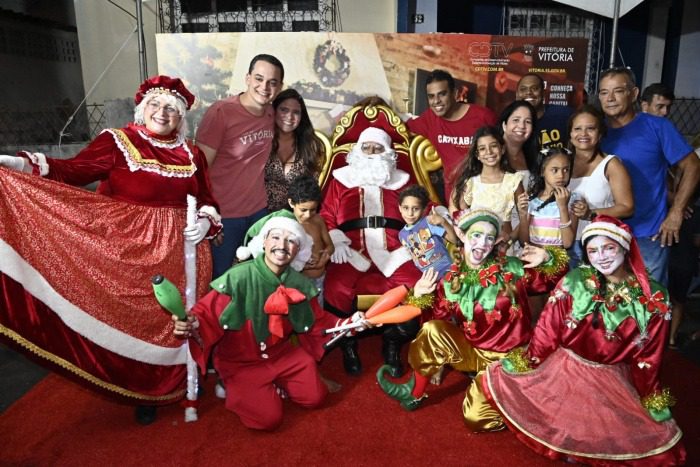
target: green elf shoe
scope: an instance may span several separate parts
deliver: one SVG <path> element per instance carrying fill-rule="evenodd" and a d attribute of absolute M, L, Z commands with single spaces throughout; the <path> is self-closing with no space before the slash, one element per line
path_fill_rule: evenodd
<path fill-rule="evenodd" d="M 410 379 L 405 383 L 401 384 L 397 384 L 387 380 L 384 376 L 385 373 L 391 373 L 393 367 L 385 364 L 378 369 L 376 376 L 378 383 L 383 391 L 390 397 L 400 402 L 401 407 L 408 411 L 414 411 L 421 405 L 421 401 L 428 397 L 424 395 L 419 398 L 415 398 L 412 393 L 415 386 L 415 375 L 412 374 Z"/>

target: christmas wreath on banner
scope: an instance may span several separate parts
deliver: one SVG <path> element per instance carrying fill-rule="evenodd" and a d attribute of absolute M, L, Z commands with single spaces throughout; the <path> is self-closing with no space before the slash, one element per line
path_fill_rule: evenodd
<path fill-rule="evenodd" d="M 337 40 L 328 40 L 317 47 L 315 52 L 313 65 L 314 69 L 322 84 L 326 86 L 333 87 L 341 85 L 348 77 L 350 73 L 350 60 L 343 46 Z M 328 69 L 328 61 L 334 57 L 338 64 L 334 70 Z"/>

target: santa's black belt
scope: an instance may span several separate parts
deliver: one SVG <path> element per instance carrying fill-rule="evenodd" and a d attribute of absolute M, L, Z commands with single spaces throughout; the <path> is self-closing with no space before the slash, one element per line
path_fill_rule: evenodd
<path fill-rule="evenodd" d="M 380 216 L 368 216 L 368 217 L 352 219 L 343 223 L 338 227 L 341 231 L 346 232 L 353 230 L 368 228 L 387 228 L 396 230 L 400 230 L 404 227 L 405 223 L 397 219 Z"/>

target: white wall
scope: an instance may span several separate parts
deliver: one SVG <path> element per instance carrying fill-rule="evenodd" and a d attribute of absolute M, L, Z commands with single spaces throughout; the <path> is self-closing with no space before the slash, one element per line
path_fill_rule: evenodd
<path fill-rule="evenodd" d="M 682 29 L 683 33 L 680 40 L 678 63 L 676 74 L 676 82 L 674 88 L 674 93 L 676 97 L 700 97 L 700 81 L 698 78 L 698 60 L 700 57 L 700 3 L 696 0 L 686 0 L 684 3 Z"/>
<path fill-rule="evenodd" d="M 398 5 L 397 0 L 338 0 L 342 27 L 342 32 L 366 32 L 389 33 L 397 31 L 397 11 Z"/>
<path fill-rule="evenodd" d="M 649 27 L 647 35 L 644 70 L 642 82 L 638 83 L 640 90 L 651 84 L 660 82 L 662 77 L 667 30 L 670 4 L 664 2 L 651 5 L 649 21 Z"/>
<path fill-rule="evenodd" d="M 128 39 L 126 46 L 118 56 L 95 89 L 87 98 L 88 103 L 102 103 L 106 100 L 133 96 L 140 83 L 138 44 L 137 35 L 132 33 L 136 25 L 136 20 L 123 11 L 106 1 L 100 0 L 74 0 L 75 12 L 80 46 L 84 85 L 86 93 L 90 90 L 124 42 Z M 157 66 L 155 40 L 157 4 L 155 0 L 145 0 L 143 4 L 144 29 L 147 57 L 147 70 L 149 75 L 157 74 Z M 135 0 L 112 0 L 118 5 L 136 17 Z"/>

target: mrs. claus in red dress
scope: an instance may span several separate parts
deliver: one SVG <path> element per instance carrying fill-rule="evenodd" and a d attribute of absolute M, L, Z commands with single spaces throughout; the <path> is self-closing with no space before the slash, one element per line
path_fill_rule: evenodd
<path fill-rule="evenodd" d="M 205 156 L 185 138 L 184 115 L 195 99 L 180 80 L 160 75 L 143 82 L 136 96 L 135 123 L 124 128 L 106 130 L 74 158 L 65 160 L 47 158 L 43 154 L 22 152 L 18 157 L 0 156 L 0 167 L 0 309 L 0 336 L 46 363 L 108 393 L 146 404 L 167 403 L 184 395 L 186 346 L 172 335 L 171 317 L 155 301 L 149 278 L 160 273 L 184 288 L 183 240 L 197 242 L 220 231 L 218 207 L 211 194 Z M 198 292 L 204 295 L 211 273 L 209 246 L 205 241 L 198 246 Z M 186 229 L 187 194 L 197 197 L 198 225 Z M 99 180 L 98 194 L 77 187 Z"/>

